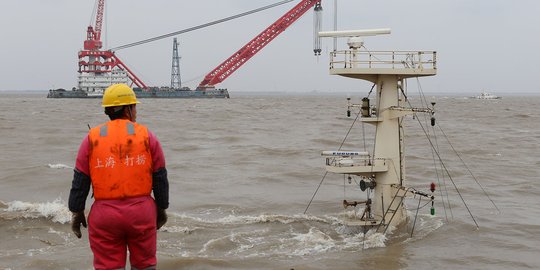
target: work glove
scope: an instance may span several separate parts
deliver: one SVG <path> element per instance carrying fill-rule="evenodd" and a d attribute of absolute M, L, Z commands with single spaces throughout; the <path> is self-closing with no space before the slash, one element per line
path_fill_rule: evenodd
<path fill-rule="evenodd" d="M 81 212 L 73 212 L 72 214 L 71 227 L 74 234 L 79 238 L 82 236 L 80 228 L 81 224 L 86 228 L 87 228 L 87 225 L 84 213 L 84 211 L 79 211 Z"/>
<path fill-rule="evenodd" d="M 157 208 L 157 230 L 158 230 L 166 223 L 168 218 L 166 213 L 165 209 L 163 209 Z"/>

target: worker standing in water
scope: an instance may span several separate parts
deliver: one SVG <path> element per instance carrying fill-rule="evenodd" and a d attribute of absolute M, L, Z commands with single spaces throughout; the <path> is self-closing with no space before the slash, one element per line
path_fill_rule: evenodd
<path fill-rule="evenodd" d="M 107 88 L 103 96 L 102 105 L 110 121 L 91 129 L 81 143 L 77 157 L 69 200 L 69 208 L 72 213 L 72 230 L 77 237 L 81 238 L 80 225 L 87 227 L 84 211 L 86 199 L 92 186 L 95 200 L 88 215 L 88 227 L 90 247 L 94 255 L 93 265 L 97 269 L 125 269 L 128 248 L 130 256 L 130 264 L 133 269 L 155 269 L 157 263 L 156 252 L 157 230 L 167 222 L 166 210 L 168 207 L 169 187 L 163 152 L 159 140 L 144 126 L 136 123 L 137 113 L 136 107 L 138 103 L 134 91 L 126 84 L 116 84 Z M 150 197 L 153 190 L 154 198 Z"/>

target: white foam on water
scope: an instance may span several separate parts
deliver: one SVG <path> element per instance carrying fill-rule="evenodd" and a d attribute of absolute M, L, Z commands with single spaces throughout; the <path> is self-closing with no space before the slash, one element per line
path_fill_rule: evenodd
<path fill-rule="evenodd" d="M 324 216 L 323 216 L 325 221 L 329 224 L 334 225 L 332 226 L 337 226 L 345 224 L 343 222 L 343 218 L 338 217 L 340 216 L 334 216 L 326 215 Z"/>
<path fill-rule="evenodd" d="M 50 227 L 48 232 L 49 234 L 58 235 L 60 237 L 64 240 L 64 243 L 69 243 L 71 240 L 73 236 L 71 232 L 66 233 L 66 232 L 61 231 L 57 231 Z"/>
<path fill-rule="evenodd" d="M 377 248 L 386 247 L 385 243 L 387 239 L 387 235 L 382 233 L 377 233 L 369 231 L 367 233 L 363 244 L 363 248 L 367 249 L 370 248 Z"/>
<path fill-rule="evenodd" d="M 363 232 L 363 228 L 359 226 L 339 226 L 335 231 L 343 235 L 343 243 L 339 246 L 341 250 L 358 250 L 363 249 L 384 247 L 386 246 L 387 236 L 390 232 L 386 233 L 388 234 L 378 233 L 373 229 L 369 230 L 364 234 Z"/>
<path fill-rule="evenodd" d="M 315 254 L 323 252 L 329 249 L 334 245 L 333 240 L 316 228 L 312 228 L 309 233 L 298 233 L 288 234 L 284 238 L 283 234 L 278 240 L 272 237 L 268 237 L 268 230 L 260 230 L 240 232 L 232 232 L 224 236 L 210 239 L 204 243 L 202 248 L 197 252 L 196 256 L 204 257 L 249 258 L 267 257 L 276 255 L 289 257 L 302 256 L 309 254 Z M 282 244 L 277 246 L 275 242 Z"/>
<path fill-rule="evenodd" d="M 290 254 L 294 256 L 298 256 L 311 255 L 315 254 L 324 253 L 335 248 L 336 246 L 336 241 L 327 234 L 323 232 L 317 228 L 313 227 L 306 233 L 293 233 L 292 240 L 297 241 L 294 244 L 295 248 Z"/>
<path fill-rule="evenodd" d="M 262 214 L 258 216 L 238 216 L 230 215 L 226 217 L 217 220 L 218 223 L 231 224 L 246 224 L 269 223 L 275 223 L 288 224 L 300 221 L 313 221 L 327 223 L 327 221 L 318 217 L 305 215 L 296 215 L 288 216 L 290 215 L 268 214 Z"/>
<path fill-rule="evenodd" d="M 57 164 L 48 164 L 48 167 L 52 169 L 75 169 L 72 167 L 64 164 L 60 164 L 61 163 Z"/>
<path fill-rule="evenodd" d="M 404 242 L 414 241 L 415 240 L 422 239 L 431 233 L 438 229 L 444 225 L 444 221 L 442 217 L 433 216 L 429 214 L 419 214 L 416 223 L 415 228 L 413 234 L 413 238 L 407 238 Z M 411 221 L 411 227 L 413 222 L 415 221 Z"/>
<path fill-rule="evenodd" d="M 209 251 L 209 250 L 214 249 L 218 246 L 219 246 L 228 241 L 230 237 L 230 235 L 226 235 L 228 236 L 218 237 L 220 238 L 211 239 L 205 243 L 199 252 L 202 256 L 209 256 L 205 254 Z"/>
<path fill-rule="evenodd" d="M 234 243 L 237 247 L 236 249 L 230 251 L 225 254 L 229 256 L 231 255 L 235 255 L 246 251 L 252 249 L 255 245 L 256 244 L 252 242 L 251 243 L 249 235 L 253 232 L 243 232 L 239 233 L 232 233 L 229 238 L 230 241 Z"/>
<path fill-rule="evenodd" d="M 231 214 L 223 217 L 203 218 L 182 213 L 171 213 L 171 215 L 190 223 L 187 227 L 178 226 L 164 227 L 163 231 L 189 234 L 196 230 L 204 231 L 207 226 L 213 227 L 217 225 L 231 225 L 235 226 L 248 225 L 260 225 L 265 228 L 261 230 L 253 230 L 250 226 L 250 231 L 236 230 L 227 232 L 226 235 L 215 236 L 210 239 L 206 239 L 201 248 L 194 252 L 193 256 L 211 257 L 215 256 L 222 257 L 248 257 L 253 258 L 271 256 L 299 257 L 319 255 L 336 252 L 355 252 L 360 250 L 386 247 L 389 240 L 397 227 L 390 227 L 385 233 L 369 230 L 364 234 L 364 230 L 359 226 L 348 226 L 344 224 L 341 216 L 284 215 L 272 214 L 250 215 L 237 215 Z M 436 229 L 443 224 L 438 220 L 434 220 L 429 216 L 419 216 L 417 223 L 418 235 L 424 235 Z M 268 227 L 277 224 L 289 225 L 289 230 L 276 232 Z M 305 228 L 307 224 L 309 229 Z"/>
<path fill-rule="evenodd" d="M 17 201 L 7 202 L 8 207 L 5 211 L 9 212 L 13 212 L 22 213 L 23 217 L 28 218 L 37 218 L 44 217 L 53 221 L 57 223 L 65 224 L 70 222 L 72 214 L 71 213 L 64 202 L 60 198 L 56 198 L 53 202 L 36 203 Z"/>
<path fill-rule="evenodd" d="M 173 214 L 172 215 L 182 219 L 188 219 L 193 220 L 199 223 L 212 224 L 237 225 L 257 224 L 262 223 L 275 223 L 288 224 L 296 222 L 305 221 L 311 221 L 325 223 L 332 223 L 332 220 L 327 219 L 314 216 L 306 215 L 293 215 L 263 214 L 256 216 L 238 215 L 230 215 L 223 217 L 211 220 L 197 217 L 190 216 L 183 214 Z"/>
<path fill-rule="evenodd" d="M 232 232 L 225 236 L 208 240 L 199 252 L 199 255 L 208 256 L 214 253 L 223 253 L 224 256 L 228 257 L 233 256 L 244 257 L 249 256 L 253 257 L 253 249 L 258 246 L 265 243 L 267 241 L 267 237 L 262 236 L 268 234 L 268 229 L 264 229 L 262 230 L 254 230 L 242 232 Z"/>
<path fill-rule="evenodd" d="M 191 228 L 182 226 L 168 226 L 164 225 L 160 230 L 165 232 L 174 233 L 179 233 L 190 234 L 199 229 L 198 227 Z"/>
<path fill-rule="evenodd" d="M 255 225 L 260 224 L 265 226 L 272 223 L 289 224 L 290 228 L 289 232 L 280 232 L 276 234 L 269 235 L 269 229 L 244 231 L 234 231 L 224 235 L 208 239 L 198 251 L 196 256 L 252 257 L 264 257 L 270 254 L 289 257 L 300 257 L 308 255 L 316 255 L 330 252 L 353 251 L 371 248 L 386 247 L 387 237 L 381 233 L 368 232 L 364 238 L 363 230 L 343 225 L 342 218 L 334 216 L 286 215 L 269 214 L 253 215 L 233 215 L 212 219 L 206 219 L 182 214 L 172 213 L 175 217 L 194 223 L 195 228 L 203 228 L 209 225 Z M 189 233 L 194 230 L 187 227 L 165 227 L 165 231 L 174 232 Z M 292 223 L 311 224 L 308 231 L 298 231 Z"/>

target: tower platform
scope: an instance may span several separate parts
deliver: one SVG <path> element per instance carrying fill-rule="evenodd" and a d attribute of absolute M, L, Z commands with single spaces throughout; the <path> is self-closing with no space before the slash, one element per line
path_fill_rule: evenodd
<path fill-rule="evenodd" d="M 404 79 L 414 77 L 431 76 L 436 75 L 437 68 L 436 65 L 436 51 L 363 51 L 354 49 L 352 50 L 337 51 L 330 54 L 330 74 L 359 79 L 367 80 L 376 83 L 378 75 L 397 75 L 400 79 Z"/>

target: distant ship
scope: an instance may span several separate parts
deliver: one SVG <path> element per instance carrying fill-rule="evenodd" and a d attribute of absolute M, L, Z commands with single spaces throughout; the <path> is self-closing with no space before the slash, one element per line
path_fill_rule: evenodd
<path fill-rule="evenodd" d="M 484 91 L 482 92 L 477 96 L 475 96 L 472 98 L 479 99 L 501 99 L 502 97 L 494 95 L 490 93 Z"/>

